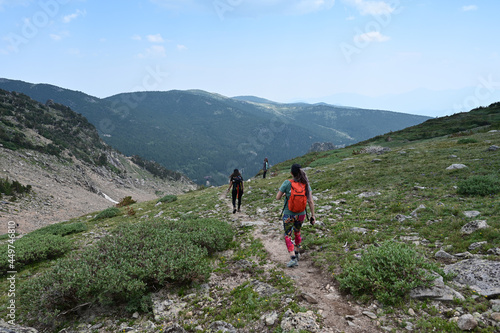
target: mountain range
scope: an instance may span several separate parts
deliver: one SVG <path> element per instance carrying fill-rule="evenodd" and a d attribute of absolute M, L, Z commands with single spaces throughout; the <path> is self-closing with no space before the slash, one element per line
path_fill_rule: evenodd
<path fill-rule="evenodd" d="M 19 232 L 27 232 L 49 224 L 93 211 L 106 208 L 129 196 L 136 201 L 154 200 L 163 195 L 177 194 L 196 189 L 196 185 L 180 173 L 168 170 L 155 162 L 146 160 L 138 156 L 128 157 L 118 152 L 100 139 L 96 129 L 81 115 L 73 111 L 67 106 L 50 101 L 46 104 L 42 104 L 21 93 L 0 90 L 0 182 L 5 183 L 15 182 L 30 189 L 29 194 L 20 196 L 0 190 L 0 221 L 16 221 Z"/>
<path fill-rule="evenodd" d="M 181 172 L 199 184 L 221 184 L 227 182 L 227 178 L 234 168 L 239 168 L 247 179 L 259 172 L 264 158 L 268 157 L 271 165 L 306 153 L 313 143 L 328 142 L 340 147 L 362 141 L 378 135 L 398 130 L 424 122 L 430 117 L 387 111 L 338 106 L 321 103 L 317 104 L 298 103 L 282 104 L 252 96 L 242 96 L 231 98 L 201 90 L 123 93 L 102 99 L 78 92 L 47 84 L 34 84 L 16 80 L 0 79 L 0 89 L 21 92 L 42 103 L 48 100 L 64 105 L 81 114 L 96 127 L 101 138 L 108 144 L 126 155 L 137 155 L 157 162 L 168 169 Z"/>

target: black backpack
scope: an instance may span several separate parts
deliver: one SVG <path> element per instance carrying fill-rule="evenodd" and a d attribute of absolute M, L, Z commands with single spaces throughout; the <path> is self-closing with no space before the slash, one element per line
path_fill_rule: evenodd
<path fill-rule="evenodd" d="M 236 177 L 232 177 L 231 180 L 233 184 L 233 189 L 240 190 L 240 186 L 243 181 L 243 180 L 242 176 L 234 176 Z"/>

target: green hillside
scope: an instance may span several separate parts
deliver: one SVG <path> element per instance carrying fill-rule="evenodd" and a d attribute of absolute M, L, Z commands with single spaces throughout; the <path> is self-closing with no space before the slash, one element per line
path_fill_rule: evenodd
<path fill-rule="evenodd" d="M 17 276 L 18 287 L 26 301 L 18 310 L 18 315 L 30 324 L 45 327 L 42 322 L 58 329 L 98 324 L 111 331 L 122 331 L 124 321 L 128 326 L 143 327 L 148 320 L 155 324 L 142 332 L 160 332 L 166 324 L 176 323 L 188 332 L 195 332 L 199 325 L 205 332 L 213 321 L 223 321 L 237 328 L 258 332 L 283 332 L 278 320 L 268 326 L 258 326 L 262 317 L 274 311 L 281 320 L 287 311 L 304 314 L 309 310 L 320 327 L 325 321 L 313 303 L 303 302 L 299 281 L 293 279 L 293 269 L 286 269 L 284 263 L 273 263 L 264 248 L 262 239 L 254 237 L 256 230 L 281 236 L 282 227 L 278 217 L 283 203 L 275 200 L 276 191 L 284 180 L 290 177 L 291 163 L 300 163 L 306 170 L 315 198 L 317 224 L 303 224 L 305 257 L 331 279 L 331 285 L 341 288 L 346 303 L 370 307 L 374 325 L 395 332 L 410 328 L 417 332 L 462 332 L 454 318 L 464 314 L 473 314 L 477 321 L 474 332 L 497 332 L 498 324 L 493 318 L 496 296 L 487 297 L 468 287 L 459 288 L 450 282 L 455 277 L 442 271 L 449 262 L 434 255 L 443 249 L 460 262 L 466 253 L 489 262 L 499 262 L 500 234 L 500 149 L 500 125 L 498 103 L 487 107 L 451 117 L 440 118 L 406 130 L 392 133 L 389 142 L 386 136 L 341 149 L 304 155 L 276 165 L 276 175 L 265 179 L 256 177 L 246 184 L 242 211 L 253 221 L 265 221 L 260 226 L 247 225 L 230 212 L 224 197 L 225 187 L 209 188 L 154 202 L 139 203 L 81 217 L 52 226 L 52 237 L 59 239 L 64 258 L 57 262 L 42 256 L 27 263 Z M 420 300 L 410 298 L 410 289 L 430 285 L 430 270 L 442 276 L 445 282 L 463 295 L 464 299 L 442 302 L 427 298 Z M 151 303 L 159 292 L 163 301 L 184 305 L 175 317 L 154 317 Z M 460 229 L 473 220 L 484 220 L 489 227 L 466 235 Z M 277 292 L 263 297 L 256 290 L 255 283 L 265 283 Z M 88 307 L 99 307 L 99 315 L 90 319 L 81 314 Z M 38 239 L 25 237 L 28 245 L 36 251 Z M 207 274 L 215 274 L 219 283 L 205 283 Z M 101 241 L 91 240 L 82 230 L 92 231 Z M 6 314 L 7 295 L 0 304 L 2 316 Z M 464 164 L 464 169 L 447 169 L 451 164 Z M 467 217 L 465 212 L 477 211 L 478 217 Z M 242 276 L 242 283 L 233 285 L 237 276 Z M 0 284 L 6 291 L 8 282 L 4 278 Z M 131 319 L 133 311 L 138 311 L 139 319 Z M 172 263 L 166 266 L 158 257 Z M 18 239 L 19 252 L 23 245 Z"/>
<path fill-rule="evenodd" d="M 349 145 L 381 134 L 418 124 L 430 118 L 393 112 L 342 107 L 323 104 L 311 105 L 302 103 L 292 104 L 280 104 L 257 98 L 244 97 L 232 98 L 197 90 L 181 91 L 125 93 L 101 99 L 77 92 L 45 84 L 33 84 L 0 78 L 0 88 L 23 93 L 43 103 L 48 99 L 69 106 L 87 118 L 96 128 L 104 141 L 127 155 L 139 155 L 158 162 L 168 169 L 180 171 L 200 184 L 205 184 L 205 179 L 210 179 L 212 184 L 226 183 L 228 176 L 235 167 L 241 169 L 245 178 L 255 175 L 261 169 L 263 158 L 268 157 L 271 164 L 305 154 L 314 142 L 330 142 L 338 146 Z"/>

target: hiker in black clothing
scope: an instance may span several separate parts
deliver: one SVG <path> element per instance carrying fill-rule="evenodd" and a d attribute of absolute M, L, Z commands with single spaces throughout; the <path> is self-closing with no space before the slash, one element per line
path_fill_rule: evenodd
<path fill-rule="evenodd" d="M 266 178 L 266 174 L 269 167 L 268 159 L 267 156 L 264 160 L 263 165 L 263 178 Z"/>
<path fill-rule="evenodd" d="M 228 189 L 227 191 L 228 193 L 232 186 L 232 189 L 233 187 L 232 194 L 233 214 L 237 212 L 236 211 L 240 212 L 241 202 L 242 197 L 244 189 L 244 185 L 242 176 L 238 169 L 234 169 L 234 171 L 229 178 L 230 180 L 230 184 Z M 238 200 L 238 207 L 236 210 L 236 197 Z"/>

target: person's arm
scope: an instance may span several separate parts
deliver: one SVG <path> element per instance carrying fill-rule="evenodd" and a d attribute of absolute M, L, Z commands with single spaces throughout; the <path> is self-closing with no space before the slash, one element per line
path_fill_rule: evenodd
<path fill-rule="evenodd" d="M 308 197 L 308 202 L 311 212 L 310 222 L 313 226 L 315 222 L 314 203 L 314 202 L 311 195 L 309 199 Z"/>
<path fill-rule="evenodd" d="M 276 200 L 280 200 L 283 196 L 285 193 L 279 190 L 276 196 Z"/>
<path fill-rule="evenodd" d="M 229 182 L 229 189 L 228 187 L 227 192 L 229 192 L 233 184 L 231 179 Z"/>

